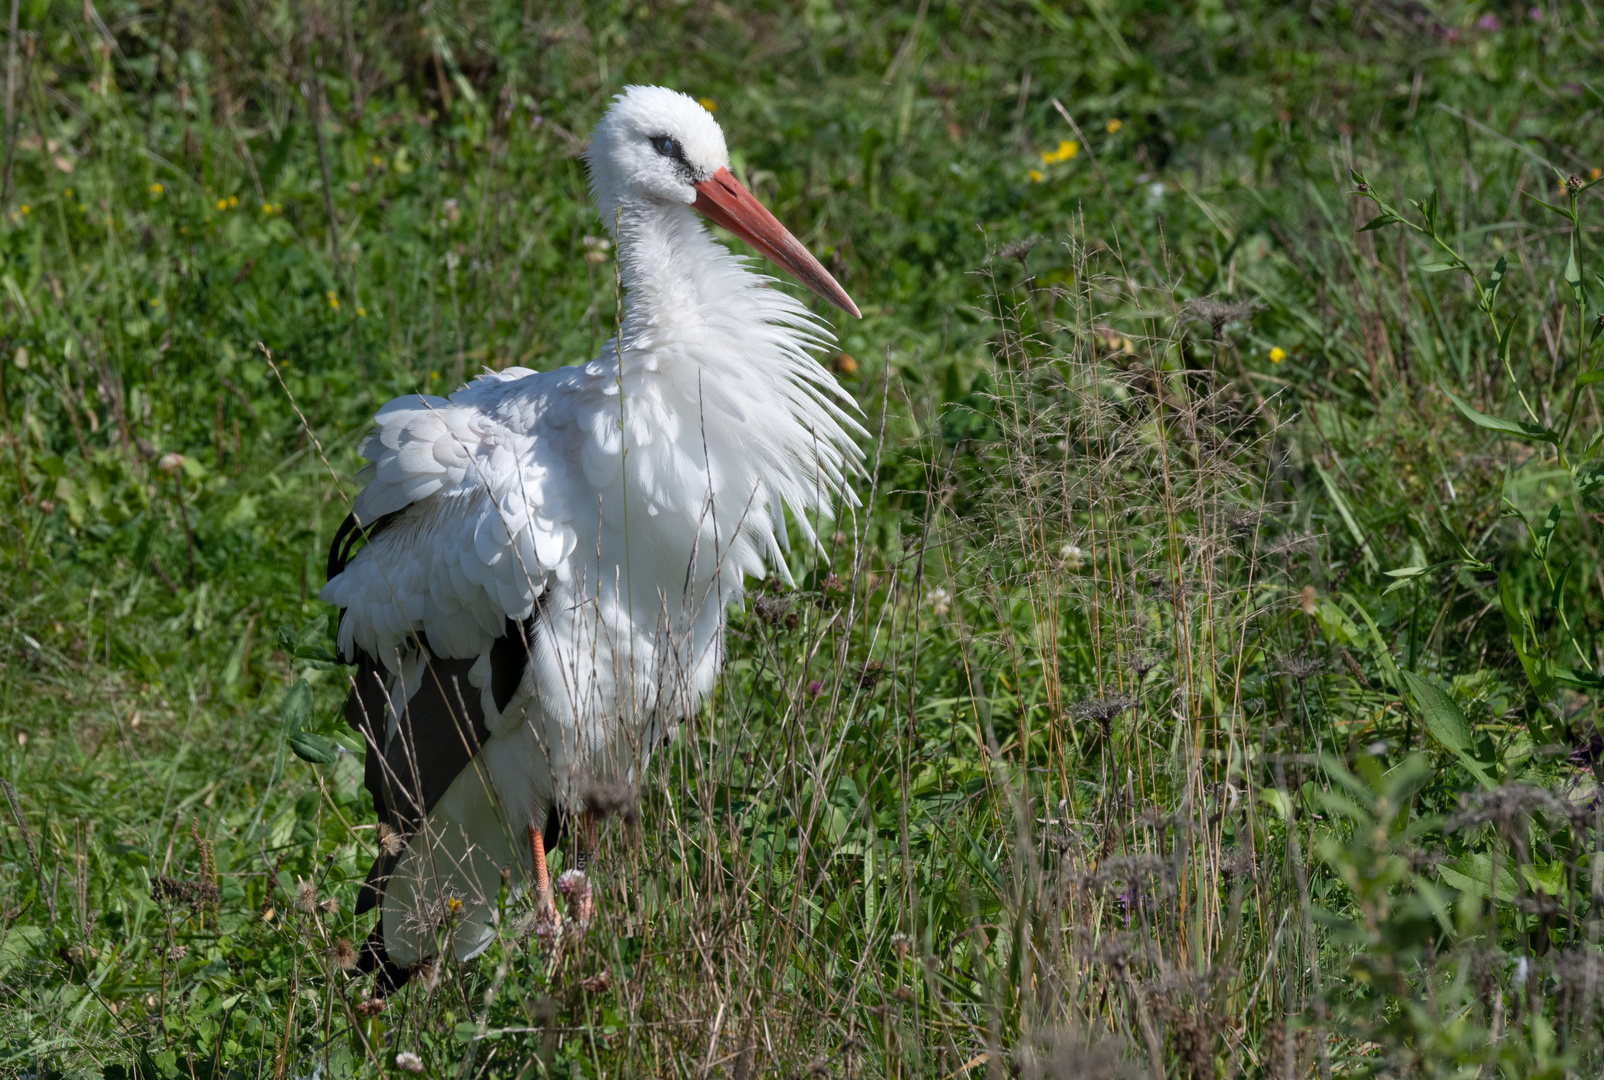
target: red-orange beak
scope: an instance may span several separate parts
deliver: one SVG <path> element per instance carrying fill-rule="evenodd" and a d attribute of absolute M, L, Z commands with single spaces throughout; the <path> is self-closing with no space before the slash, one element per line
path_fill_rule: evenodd
<path fill-rule="evenodd" d="M 740 238 L 793 276 L 820 297 L 846 313 L 861 319 L 861 313 L 850 297 L 818 261 L 727 169 L 720 168 L 709 179 L 695 185 L 698 195 L 692 207 Z"/>

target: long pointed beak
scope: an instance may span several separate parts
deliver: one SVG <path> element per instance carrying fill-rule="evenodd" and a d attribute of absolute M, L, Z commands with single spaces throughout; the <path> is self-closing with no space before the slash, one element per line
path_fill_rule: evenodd
<path fill-rule="evenodd" d="M 712 177 L 695 185 L 698 195 L 692 207 L 740 238 L 790 274 L 820 297 L 850 315 L 861 318 L 861 313 L 850 297 L 809 251 L 726 169 L 720 168 Z"/>

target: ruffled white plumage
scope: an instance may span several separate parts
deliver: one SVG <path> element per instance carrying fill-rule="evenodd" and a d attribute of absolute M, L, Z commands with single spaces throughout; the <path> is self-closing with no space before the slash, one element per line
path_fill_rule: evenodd
<path fill-rule="evenodd" d="M 689 207 L 673 198 L 620 198 L 598 189 L 604 222 L 615 235 L 628 305 L 618 335 L 589 363 L 542 373 L 516 368 L 486 373 L 448 397 L 407 396 L 385 405 L 361 451 L 370 464 L 353 512 L 363 526 L 391 517 L 320 594 L 344 610 L 338 640 L 346 656 L 359 649 L 392 673 L 391 730 L 412 689 L 422 645 L 436 658 L 476 659 L 465 693 L 478 693 L 490 739 L 435 806 L 384 893 L 385 937 L 394 961 L 408 964 L 433 950 L 415 915 L 445 890 L 469 901 L 454 947 L 460 957 L 474 954 L 489 940 L 488 907 L 501 866 L 528 855 L 508 838 L 542 826 L 552 805 L 578 808 L 587 782 L 636 778 L 657 742 L 708 693 L 719 670 L 726 609 L 741 602 L 745 578 L 772 568 L 788 582 L 786 511 L 814 544 L 813 518 L 829 516 L 835 500 L 856 503 L 848 482 L 861 469 L 853 402 L 813 357 L 833 339 L 809 311 L 715 241 Z M 539 633 L 516 693 L 498 709 L 489 680 L 490 652 L 509 624 L 534 618 Z M 636 89 L 637 106 L 684 114 L 680 95 Z M 698 131 L 708 153 L 723 154 L 722 137 L 709 119 Z"/>

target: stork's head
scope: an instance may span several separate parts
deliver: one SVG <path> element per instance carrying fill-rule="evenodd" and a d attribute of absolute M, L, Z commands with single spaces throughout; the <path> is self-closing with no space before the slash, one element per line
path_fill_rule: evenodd
<path fill-rule="evenodd" d="M 688 96 L 662 87 L 631 86 L 618 96 L 594 130 L 586 156 L 593 195 L 605 225 L 611 230 L 622 208 L 643 204 L 687 204 L 733 233 L 786 270 L 823 299 L 855 317 L 861 317 L 856 305 L 827 271 L 728 170 L 729 160 L 723 132 L 708 110 Z"/>

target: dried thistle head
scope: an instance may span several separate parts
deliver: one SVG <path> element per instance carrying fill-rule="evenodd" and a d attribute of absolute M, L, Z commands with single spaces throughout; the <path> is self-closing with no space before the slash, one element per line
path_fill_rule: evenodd
<path fill-rule="evenodd" d="M 412 979 L 426 990 L 431 991 L 437 987 L 439 981 L 441 966 L 438 957 L 431 957 L 415 963 L 410 970 Z"/>
<path fill-rule="evenodd" d="M 891 935 L 890 940 L 891 947 L 899 961 L 906 959 L 912 947 L 912 941 L 909 935 L 900 931 Z"/>
<path fill-rule="evenodd" d="M 1069 707 L 1068 712 L 1071 717 L 1082 720 L 1094 720 L 1105 725 L 1115 716 L 1134 706 L 1136 702 L 1134 698 L 1128 695 L 1114 695 L 1108 697 L 1084 700 Z"/>
<path fill-rule="evenodd" d="M 1565 808 L 1561 801 L 1545 789 L 1522 783 L 1509 783 L 1492 790 L 1462 796 L 1459 811 L 1447 820 L 1446 827 L 1452 830 L 1468 829 L 1494 823 L 1506 836 L 1515 834 L 1517 825 L 1536 812 L 1563 813 Z"/>
<path fill-rule="evenodd" d="M 377 826 L 377 837 L 380 848 L 387 855 L 392 856 L 399 855 L 405 846 L 405 840 L 401 833 L 386 822 L 380 822 Z"/>
<path fill-rule="evenodd" d="M 1281 665 L 1282 672 L 1300 683 L 1305 681 L 1322 670 L 1326 662 L 1321 658 L 1308 653 L 1300 653 L 1282 658 Z"/>
<path fill-rule="evenodd" d="M 378 996 L 373 996 L 362 999 L 353 1007 L 359 1016 L 366 1018 L 376 1016 L 383 1011 L 386 1005 L 386 999 Z"/>
<path fill-rule="evenodd" d="M 639 819 L 638 793 L 632 785 L 622 782 L 611 782 L 597 779 L 591 782 L 584 791 L 582 796 L 585 809 L 599 821 L 615 816 L 621 816 L 627 824 L 633 826 Z"/>
<path fill-rule="evenodd" d="M 1138 649 L 1133 653 L 1129 662 L 1131 670 L 1136 674 L 1138 680 L 1145 678 L 1148 672 L 1158 667 L 1161 662 L 1161 658 L 1157 651 L 1150 649 Z"/>
<path fill-rule="evenodd" d="M 299 911 L 309 914 L 316 910 L 318 903 L 315 885 L 310 881 L 298 881 L 293 897 L 294 907 Z"/>
<path fill-rule="evenodd" d="M 319 911 L 327 915 L 331 915 L 337 912 L 339 907 L 339 903 L 337 898 L 332 895 L 320 901 L 317 906 Z"/>
<path fill-rule="evenodd" d="M 351 942 L 347 938 L 337 938 L 330 949 L 330 960 L 337 969 L 343 971 L 350 971 L 355 968 L 357 961 L 357 951 Z"/>
<path fill-rule="evenodd" d="M 1184 310 L 1190 318 L 1208 323 L 1211 328 L 1211 337 L 1216 340 L 1220 339 L 1224 325 L 1249 317 L 1261 306 L 1257 300 L 1233 301 L 1210 297 L 1189 301 Z"/>
<path fill-rule="evenodd" d="M 780 622 L 792 606 L 793 598 L 788 595 L 760 595 L 754 602 L 754 611 L 762 621 L 771 625 Z"/>

